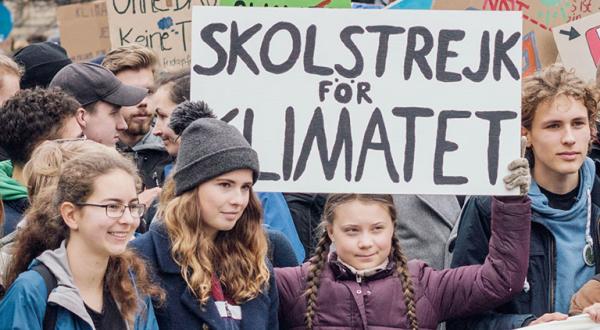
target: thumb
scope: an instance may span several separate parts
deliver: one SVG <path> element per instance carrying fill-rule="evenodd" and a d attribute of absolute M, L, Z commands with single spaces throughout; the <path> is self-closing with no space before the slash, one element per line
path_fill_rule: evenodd
<path fill-rule="evenodd" d="M 527 138 L 525 136 L 521 136 L 521 148 L 520 150 L 521 154 L 521 158 L 524 158 L 527 145 Z"/>

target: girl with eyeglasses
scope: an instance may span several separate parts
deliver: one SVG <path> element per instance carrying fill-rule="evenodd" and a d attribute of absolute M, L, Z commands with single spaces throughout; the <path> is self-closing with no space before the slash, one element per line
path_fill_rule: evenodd
<path fill-rule="evenodd" d="M 113 149 L 103 147 L 93 153 L 85 153 L 75 157 L 64 164 L 59 177 L 56 190 L 39 192 L 26 216 L 28 224 L 17 234 L 13 258 L 9 266 L 5 279 L 8 289 L 0 303 L 0 329 L 158 329 L 150 297 L 154 297 L 160 302 L 164 296 L 162 290 L 151 283 L 143 263 L 127 246 L 146 208 L 138 202 L 136 188 L 139 181 L 134 164 Z"/>

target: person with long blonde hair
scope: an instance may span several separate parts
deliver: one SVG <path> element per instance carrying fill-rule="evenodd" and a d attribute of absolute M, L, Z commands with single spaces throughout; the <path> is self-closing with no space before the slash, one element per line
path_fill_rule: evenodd
<path fill-rule="evenodd" d="M 494 197 L 492 214 L 493 222 L 489 256 L 484 265 L 454 269 L 436 270 L 419 260 L 408 261 L 401 248 L 401 243 L 395 233 L 396 221 L 396 209 L 391 195 L 342 194 L 331 194 L 326 202 L 321 223 L 322 233 L 313 257 L 302 266 L 276 269 L 276 278 L 280 300 L 280 328 L 288 329 L 436 329 L 439 322 L 460 315 L 468 315 L 499 305 L 521 290 L 527 270 L 527 255 L 529 247 L 530 217 L 530 202 L 527 196 Z M 508 190 L 520 186 L 522 190 L 528 188 L 529 174 L 526 160 L 521 159 L 511 164 L 513 174 L 505 179 Z M 333 245 L 336 252 L 329 252 Z"/>
<path fill-rule="evenodd" d="M 271 267 L 267 260 L 267 239 L 262 226 L 262 210 L 252 188 L 258 177 L 259 167 L 257 154 L 236 128 L 218 119 L 203 118 L 195 121 L 183 131 L 173 175 L 174 185 L 174 197 L 169 199 L 156 225 L 131 244 L 144 256 L 153 269 L 155 278 L 167 292 L 167 299 L 163 307 L 157 309 L 157 320 L 161 329 L 278 329 L 278 297 Z"/>
<path fill-rule="evenodd" d="M 84 329 L 158 329 L 150 297 L 155 297 L 158 302 L 164 297 L 163 290 L 151 283 L 143 261 L 127 248 L 145 208 L 138 202 L 137 191 L 139 181 L 134 164 L 113 149 L 103 146 L 91 153 L 84 153 L 74 157 L 62 166 L 55 190 L 46 190 L 36 195 L 30 208 L 25 215 L 27 223 L 17 234 L 13 257 L 3 280 L 8 289 L 0 303 L 0 329 Z"/>

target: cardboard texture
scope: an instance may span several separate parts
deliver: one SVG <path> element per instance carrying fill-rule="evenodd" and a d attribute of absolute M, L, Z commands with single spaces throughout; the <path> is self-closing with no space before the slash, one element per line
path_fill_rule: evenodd
<path fill-rule="evenodd" d="M 596 79 L 596 69 L 600 61 L 600 13 L 596 13 L 576 21 L 559 26 L 552 29 L 553 35 L 562 61 L 566 67 L 574 68 L 577 75 L 585 81 L 592 81 Z"/>
<path fill-rule="evenodd" d="M 307 8 L 351 8 L 351 0 L 220 0 L 220 6 L 236 6 L 259 7 L 284 7 Z"/>
<path fill-rule="evenodd" d="M 61 46 L 65 48 L 71 60 L 77 62 L 86 61 L 107 53 L 110 49 L 109 31 L 106 1 L 100 0 L 94 2 L 61 6 L 57 8 L 56 14 L 59 27 L 61 42 Z"/>
<path fill-rule="evenodd" d="M 156 1 L 107 0 L 107 8 L 110 27 L 110 36 L 111 48 L 116 48 L 129 43 L 137 43 L 155 50 L 159 57 L 161 66 L 168 71 L 173 71 L 189 68 L 191 59 L 191 8 L 195 5 L 204 5 L 213 6 L 217 4 L 217 0 L 196 0 L 178 1 L 172 0 Z"/>
<path fill-rule="evenodd" d="M 535 47 L 524 49 L 524 55 L 528 54 L 530 60 L 538 58 L 541 63 L 532 63 L 524 60 L 523 64 L 529 66 L 523 70 L 525 76 L 531 73 L 531 67 L 545 67 L 555 62 L 559 53 L 553 38 L 551 28 L 570 22 L 600 11 L 600 0 L 434 0 L 433 9 L 467 9 L 486 10 L 507 11 L 514 10 L 523 12 L 523 37 L 530 36 L 523 40 L 524 47 Z M 532 56 L 532 50 L 536 55 Z"/>

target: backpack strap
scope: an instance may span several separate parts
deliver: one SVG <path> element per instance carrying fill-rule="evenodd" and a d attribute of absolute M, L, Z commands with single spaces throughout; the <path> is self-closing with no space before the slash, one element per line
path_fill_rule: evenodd
<path fill-rule="evenodd" d="M 42 277 L 46 286 L 47 290 L 46 300 L 47 300 L 51 292 L 58 286 L 56 277 L 52 274 L 46 265 L 41 263 L 31 268 L 31 269 L 39 273 Z M 49 304 L 47 303 L 43 321 L 43 330 L 53 330 L 55 329 L 57 314 L 57 306 L 53 304 Z"/>

